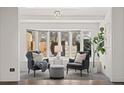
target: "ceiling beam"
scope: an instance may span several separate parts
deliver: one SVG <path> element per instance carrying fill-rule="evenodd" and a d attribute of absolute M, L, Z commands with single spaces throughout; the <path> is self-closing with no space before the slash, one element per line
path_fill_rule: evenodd
<path fill-rule="evenodd" d="M 20 23 L 100 23 L 104 21 L 105 20 L 19 20 Z"/>

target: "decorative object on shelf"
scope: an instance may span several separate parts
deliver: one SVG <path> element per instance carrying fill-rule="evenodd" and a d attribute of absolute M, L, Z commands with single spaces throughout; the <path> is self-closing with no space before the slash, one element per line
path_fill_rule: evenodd
<path fill-rule="evenodd" d="M 91 43 L 93 46 L 93 69 L 95 66 L 95 55 L 97 54 L 98 57 L 100 57 L 100 53 L 103 55 L 105 53 L 104 40 L 104 36 L 105 32 L 104 31 L 104 27 L 100 27 L 100 33 L 99 31 L 95 37 L 92 38 L 94 39 L 91 39 Z"/>

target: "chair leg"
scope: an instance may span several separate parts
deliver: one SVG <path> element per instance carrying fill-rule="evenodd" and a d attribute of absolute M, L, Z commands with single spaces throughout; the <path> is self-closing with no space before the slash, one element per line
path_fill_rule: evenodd
<path fill-rule="evenodd" d="M 82 76 L 82 70 L 80 70 L 81 78 Z"/>
<path fill-rule="evenodd" d="M 76 68 L 75 71 L 76 73 Z"/>
<path fill-rule="evenodd" d="M 89 69 L 87 69 L 87 73 L 89 74 Z"/>
<path fill-rule="evenodd" d="M 28 75 L 30 73 L 30 69 L 28 69 Z"/>
<path fill-rule="evenodd" d="M 67 75 L 68 73 L 68 67 L 66 73 Z"/>
<path fill-rule="evenodd" d="M 35 76 L 35 69 L 34 71 L 34 78 Z"/>

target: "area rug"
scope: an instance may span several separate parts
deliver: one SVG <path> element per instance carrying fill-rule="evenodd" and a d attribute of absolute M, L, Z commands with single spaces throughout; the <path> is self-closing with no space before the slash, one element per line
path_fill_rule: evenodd
<path fill-rule="evenodd" d="M 109 81 L 108 77 L 107 77 L 102 73 L 91 73 L 91 71 L 88 75 L 85 70 L 84 72 L 83 70 L 82 74 L 82 78 L 80 75 L 80 71 L 77 70 L 75 73 L 75 70 L 69 70 L 68 74 L 67 75 L 65 70 L 64 73 L 64 79 L 67 80 L 105 80 Z M 48 70 L 44 72 L 40 71 L 36 71 L 36 75 L 34 78 L 34 74 L 32 70 L 28 75 L 27 71 L 21 71 L 20 74 L 21 77 L 19 78 L 22 80 L 45 80 L 50 79 L 49 72 L 49 70 Z"/>

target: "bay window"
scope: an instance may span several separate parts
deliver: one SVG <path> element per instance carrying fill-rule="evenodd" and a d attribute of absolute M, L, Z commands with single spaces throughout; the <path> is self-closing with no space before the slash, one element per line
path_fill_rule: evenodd
<path fill-rule="evenodd" d="M 62 49 L 61 56 L 69 57 L 69 32 L 61 32 L 61 43 Z"/>
<path fill-rule="evenodd" d="M 43 57 L 54 57 L 58 54 L 55 51 L 55 46 L 61 46 L 61 50 L 59 54 L 59 56 L 64 57 L 73 57 L 73 59 L 78 51 L 82 51 L 83 50 L 82 48 L 86 40 L 83 40 L 85 39 L 83 38 L 87 36 L 82 37 L 84 35 L 81 35 L 81 31 L 80 30 L 68 31 L 46 31 L 48 30 L 44 31 L 30 31 L 28 30 L 26 34 L 27 47 L 27 51 L 34 51 L 36 50 L 40 51 Z M 83 34 L 86 35 L 86 32 Z"/>
<path fill-rule="evenodd" d="M 47 32 L 43 32 L 39 31 L 38 33 L 40 33 L 38 35 L 39 39 L 38 37 L 39 43 L 38 41 L 39 47 L 39 51 L 41 51 L 42 56 L 46 57 L 47 55 Z"/>
<path fill-rule="evenodd" d="M 78 31 L 74 32 L 72 32 L 72 40 L 71 53 L 71 57 L 75 57 L 75 56 L 78 50 L 79 52 L 80 50 L 80 32 Z"/>
<path fill-rule="evenodd" d="M 50 33 L 49 37 L 50 35 L 49 39 L 50 37 L 49 43 L 50 51 L 49 52 L 49 56 L 52 57 L 56 56 L 57 55 L 54 50 L 56 48 L 54 47 L 58 45 L 58 33 L 56 32 L 50 32 Z"/>

